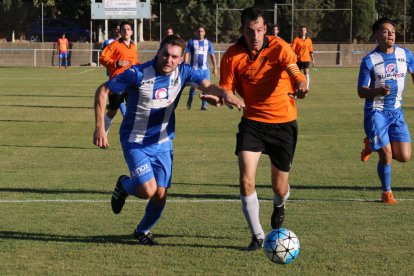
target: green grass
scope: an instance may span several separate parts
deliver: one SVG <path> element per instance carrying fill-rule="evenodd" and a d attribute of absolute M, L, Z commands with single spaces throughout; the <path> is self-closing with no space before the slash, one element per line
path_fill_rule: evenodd
<path fill-rule="evenodd" d="M 274 273 L 293 275 L 362 275 L 413 274 L 414 222 L 412 212 L 414 207 L 413 162 L 402 164 L 393 161 L 393 189 L 400 202 L 395 206 L 385 206 L 379 202 L 380 186 L 376 171 L 377 155 L 367 163 L 359 162 L 359 155 L 364 135 L 362 127 L 362 100 L 358 98 L 356 91 L 357 68 L 323 68 L 311 72 L 311 92 L 305 100 L 299 102 L 299 140 L 290 179 L 292 190 L 285 225 L 299 236 L 302 248 L 298 259 L 292 264 L 285 266 L 272 264 L 261 251 L 245 253 L 239 250 L 251 240 L 240 206 L 237 161 L 234 154 L 235 136 L 241 113 L 236 110 L 210 108 L 212 112 L 200 112 L 198 100 L 191 111 L 186 109 L 187 88 L 176 111 L 177 121 L 173 181 L 168 203 L 162 218 L 153 231 L 162 246 L 149 248 L 137 245 L 131 233 L 143 214 L 145 201 L 129 198 L 121 215 L 112 214 L 109 201 L 117 176 L 127 172 L 117 133 L 121 118 L 117 116 L 109 136 L 111 147 L 104 151 L 92 145 L 92 133 L 94 128 L 93 99 L 96 87 L 106 79 L 103 69 L 71 68 L 66 70 L 53 68 L 0 68 L 0 129 L 0 275 L 58 275 L 65 274 L 88 275 L 168 275 L 172 274 L 187 275 L 201 274 L 216 275 L 267 275 Z M 271 197 L 269 160 L 263 155 L 257 173 L 257 189 L 261 202 L 261 221 L 266 231 L 270 231 Z M 413 132 L 414 126 L 414 87 L 408 82 L 405 103 L 406 119 Z"/>

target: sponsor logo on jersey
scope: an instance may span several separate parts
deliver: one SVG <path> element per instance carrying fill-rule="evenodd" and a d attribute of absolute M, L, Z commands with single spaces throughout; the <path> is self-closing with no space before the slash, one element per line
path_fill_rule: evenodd
<path fill-rule="evenodd" d="M 380 80 L 394 80 L 398 78 L 403 78 L 405 77 L 405 73 L 400 72 L 402 73 L 397 72 L 397 67 L 395 64 L 391 63 L 392 64 L 388 64 L 385 69 L 385 74 L 378 74 L 377 77 Z"/>
<path fill-rule="evenodd" d="M 155 91 L 155 99 L 167 99 L 168 97 L 167 89 L 165 88 L 161 88 Z"/>

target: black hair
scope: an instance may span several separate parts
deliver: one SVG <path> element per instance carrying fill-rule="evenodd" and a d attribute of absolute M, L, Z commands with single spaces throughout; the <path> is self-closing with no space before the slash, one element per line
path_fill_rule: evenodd
<path fill-rule="evenodd" d="M 263 16 L 263 12 L 261 9 L 254 7 L 251 7 L 244 9 L 241 14 L 241 25 L 243 29 L 247 21 L 255 21 L 260 17 L 262 17 L 265 24 L 266 24 L 265 19 Z"/>
<path fill-rule="evenodd" d="M 372 29 L 373 34 L 374 34 L 381 28 L 383 24 L 388 23 L 395 27 L 395 25 L 394 21 L 386 17 L 384 17 L 379 19 L 373 24 Z"/>
<path fill-rule="evenodd" d="M 181 48 L 182 48 L 182 54 L 184 54 L 184 51 L 186 47 L 186 42 L 179 36 L 175 34 L 171 35 L 169 35 L 165 37 L 162 41 L 160 45 L 160 50 L 167 44 L 178 46 Z"/>

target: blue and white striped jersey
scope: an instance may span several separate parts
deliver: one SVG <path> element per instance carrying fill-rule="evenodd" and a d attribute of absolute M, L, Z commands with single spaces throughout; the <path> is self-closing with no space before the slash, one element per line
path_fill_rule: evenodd
<path fill-rule="evenodd" d="M 194 69 L 201 70 L 205 70 L 209 69 L 208 57 L 210 54 L 214 54 L 214 50 L 212 44 L 208 39 L 201 40 L 193 39 L 195 40 L 190 40 L 187 44 L 185 51 L 186 53 L 190 53 L 191 59 L 190 63 Z"/>
<path fill-rule="evenodd" d="M 358 83 L 358 87 L 367 86 L 371 88 L 380 87 L 385 85 L 390 87 L 390 94 L 386 96 L 377 96 L 373 99 L 366 99 L 365 104 L 365 109 L 368 110 L 374 109 L 379 110 L 393 110 L 401 107 L 402 103 L 402 98 L 405 87 L 406 75 L 409 73 L 414 72 L 414 59 L 410 50 L 396 46 L 395 44 L 393 54 L 386 54 L 382 52 L 377 48 L 362 59 L 359 74 Z"/>
<path fill-rule="evenodd" d="M 161 75 L 156 73 L 156 57 L 154 59 L 143 64 L 133 66 L 106 83 L 111 92 L 116 93 L 120 93 L 126 90 L 128 94 L 126 105 L 127 105 L 126 113 L 121 125 L 120 134 L 121 141 L 139 144 L 145 146 L 167 142 L 174 138 L 175 124 L 175 118 L 174 111 L 179 101 L 182 91 L 186 84 L 197 87 L 204 79 L 200 72 L 183 63 L 178 66 L 176 70 L 169 75 Z"/>

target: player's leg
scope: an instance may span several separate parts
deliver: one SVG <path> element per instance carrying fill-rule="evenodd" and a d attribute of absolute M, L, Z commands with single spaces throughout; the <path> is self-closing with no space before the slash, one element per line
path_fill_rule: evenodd
<path fill-rule="evenodd" d="M 68 62 L 68 53 L 64 53 L 65 68 L 67 68 Z"/>
<path fill-rule="evenodd" d="M 250 251 L 261 248 L 265 235 L 259 219 L 259 202 L 255 187 L 255 181 L 257 166 L 262 152 L 239 151 L 238 154 L 240 177 L 240 196 L 242 204 L 242 210 L 252 235 L 252 242 L 243 250 Z"/>
<path fill-rule="evenodd" d="M 272 187 L 274 193 L 274 197 L 273 201 L 274 205 L 274 209 L 271 218 L 271 225 L 273 229 L 282 227 L 285 215 L 285 204 L 290 194 L 290 187 L 288 183 L 289 173 L 292 164 L 296 146 L 298 133 L 298 129 L 296 121 L 291 122 L 271 125 L 265 138 L 266 151 L 270 158 L 271 162 Z"/>
<path fill-rule="evenodd" d="M 191 87 L 190 86 L 189 95 L 187 101 L 187 109 L 191 109 L 192 103 L 194 96 L 196 93 L 196 92 L 195 88 Z"/>
<path fill-rule="evenodd" d="M 391 141 L 392 155 L 394 160 L 396 160 L 399 162 L 407 162 L 411 160 L 411 154 L 412 150 L 411 143 L 409 142 L 405 142 Z"/>
<path fill-rule="evenodd" d="M 392 151 L 391 144 L 387 144 L 382 148 L 377 151 L 379 156 L 379 160 L 377 166 L 377 171 L 381 184 L 383 192 L 381 198 L 382 202 L 389 204 L 396 204 L 397 202 L 395 199 L 391 190 L 391 173 L 392 171 L 391 167 L 392 157 Z"/>
<path fill-rule="evenodd" d="M 307 87 L 309 90 L 310 82 L 310 62 L 305 62 L 304 65 L 304 71 L 307 83 Z"/>
<path fill-rule="evenodd" d="M 394 123 L 390 125 L 389 130 L 390 141 L 392 150 L 392 155 L 393 159 L 399 162 L 407 162 L 411 160 L 411 151 L 412 153 L 411 144 L 411 139 L 409 130 L 404 118 L 403 110 L 399 109 L 392 113 L 395 120 Z"/>
<path fill-rule="evenodd" d="M 158 154 L 155 156 L 151 157 L 151 164 L 158 187 L 155 193 L 151 198 L 146 208 L 144 216 L 134 231 L 134 236 L 138 239 L 140 244 L 147 245 L 156 245 L 154 238 L 150 231 L 156 224 L 160 218 L 166 204 L 167 194 L 167 189 L 171 186 L 172 170 L 173 151 L 167 151 Z"/>
<path fill-rule="evenodd" d="M 164 209 L 166 204 L 167 194 L 167 189 L 163 187 L 158 187 L 156 192 L 152 198 L 149 201 L 146 207 L 144 216 L 140 222 L 137 226 L 134 232 L 134 236 L 137 238 L 139 243 L 143 245 L 150 245 L 150 246 L 159 244 L 155 240 L 153 235 L 150 231 L 156 224 L 160 218 Z"/>
<path fill-rule="evenodd" d="M 242 119 L 238 126 L 239 130 L 237 134 L 236 149 L 236 154 L 238 155 L 239 169 L 240 196 L 242 204 L 242 210 L 252 235 L 251 243 L 243 250 L 249 251 L 261 248 L 265 235 L 259 219 L 259 202 L 255 187 L 255 181 L 257 166 L 261 155 L 264 150 L 263 138 L 265 135 L 265 124 L 243 118 Z"/>
<path fill-rule="evenodd" d="M 206 100 L 202 100 L 201 109 L 199 110 L 203 111 L 207 111 L 208 110 L 207 107 L 208 104 Z M 204 70 L 201 71 L 203 71 L 203 75 L 205 79 L 210 80 L 210 70 L 208 69 Z"/>
<path fill-rule="evenodd" d="M 59 53 L 58 56 L 58 67 L 60 68 L 61 67 L 62 59 L 62 53 Z"/>

